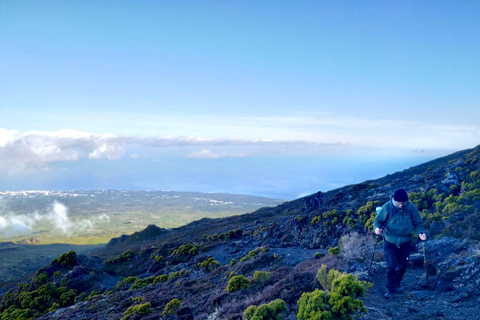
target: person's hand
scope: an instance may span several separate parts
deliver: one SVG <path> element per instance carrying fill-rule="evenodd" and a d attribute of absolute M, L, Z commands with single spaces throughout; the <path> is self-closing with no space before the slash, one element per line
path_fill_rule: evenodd
<path fill-rule="evenodd" d="M 383 231 L 383 229 L 377 228 L 376 227 L 374 231 L 376 235 L 382 235 Z"/>
<path fill-rule="evenodd" d="M 425 241 L 426 241 L 427 236 L 426 235 L 425 233 L 420 233 L 419 236 L 420 240 Z"/>

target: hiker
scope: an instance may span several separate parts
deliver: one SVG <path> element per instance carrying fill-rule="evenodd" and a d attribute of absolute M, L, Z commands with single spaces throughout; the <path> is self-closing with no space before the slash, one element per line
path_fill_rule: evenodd
<path fill-rule="evenodd" d="M 426 235 L 424 229 L 423 221 L 416 206 L 408 200 L 407 192 L 403 189 L 398 189 L 387 203 L 385 203 L 377 215 L 374 222 L 374 230 L 377 235 L 383 235 L 384 240 L 384 253 L 387 266 L 387 290 L 384 295 L 385 299 L 390 299 L 394 293 L 403 293 L 401 282 L 407 268 L 410 253 L 412 237 L 411 233 L 414 231 L 422 241 L 426 241 Z"/>

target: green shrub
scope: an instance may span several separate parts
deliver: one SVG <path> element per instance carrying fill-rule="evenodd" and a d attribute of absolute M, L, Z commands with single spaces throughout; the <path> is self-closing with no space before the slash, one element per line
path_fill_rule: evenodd
<path fill-rule="evenodd" d="M 130 276 L 126 278 L 125 278 L 117 283 L 117 289 L 126 288 L 124 287 L 129 287 L 134 283 L 138 280 L 138 278 L 134 276 Z"/>
<path fill-rule="evenodd" d="M 75 297 L 77 296 L 77 290 L 73 289 L 71 289 L 67 292 L 64 292 L 60 297 L 60 306 L 64 307 L 68 306 L 73 305 L 75 301 Z"/>
<path fill-rule="evenodd" d="M 229 275 L 228 277 L 231 278 L 235 275 L 235 271 L 232 271 Z"/>
<path fill-rule="evenodd" d="M 197 265 L 199 268 L 207 272 L 210 271 L 211 271 L 221 266 L 221 264 L 212 257 L 210 257 L 210 258 L 202 262 L 199 262 Z"/>
<path fill-rule="evenodd" d="M 95 290 L 94 289 L 86 299 L 86 301 L 87 301 L 96 296 L 100 294 L 100 291 Z"/>
<path fill-rule="evenodd" d="M 232 259 L 230 263 L 230 266 L 235 266 L 233 265 L 237 264 L 238 261 L 236 259 Z"/>
<path fill-rule="evenodd" d="M 318 259 L 320 259 L 321 254 L 318 252 L 317 252 L 313 254 L 313 258 L 317 260 Z"/>
<path fill-rule="evenodd" d="M 173 251 L 171 255 L 172 256 L 178 255 L 181 256 L 189 255 L 194 256 L 200 251 L 201 247 L 201 245 L 194 245 L 190 243 L 189 243 L 185 245 L 182 245 Z"/>
<path fill-rule="evenodd" d="M 314 217 L 313 217 L 310 223 L 312 226 L 319 223 L 321 220 L 321 216 L 316 216 Z"/>
<path fill-rule="evenodd" d="M 328 252 L 330 256 L 331 255 L 336 256 L 340 253 L 340 250 L 338 246 L 334 247 L 329 248 Z"/>
<path fill-rule="evenodd" d="M 85 300 L 86 296 L 86 292 L 81 292 L 78 296 L 74 298 L 74 300 L 75 304 L 81 302 L 83 302 Z"/>
<path fill-rule="evenodd" d="M 279 299 L 274 301 L 273 301 L 268 304 L 264 304 L 258 307 L 253 305 L 249 306 L 245 311 L 243 315 L 245 319 L 250 320 L 282 320 L 283 318 L 280 312 L 288 311 L 286 304 L 283 300 Z"/>
<path fill-rule="evenodd" d="M 152 253 L 150 256 L 150 259 L 157 261 L 155 262 L 160 262 L 164 260 L 164 259 L 162 255 L 158 256 Z"/>
<path fill-rule="evenodd" d="M 322 266 L 317 273 L 317 279 L 324 288 L 326 288 L 327 292 L 317 289 L 313 292 L 303 293 L 301 297 L 298 301 L 299 311 L 296 319 L 303 320 L 332 319 L 339 319 L 350 320 L 359 313 L 367 311 L 359 297 L 363 297 L 366 290 L 370 289 L 373 285 L 371 283 L 360 281 L 352 275 L 343 273 L 333 269 L 327 274 L 325 265 Z"/>
<path fill-rule="evenodd" d="M 59 256 L 59 258 L 53 261 L 57 261 L 62 267 L 67 268 L 72 267 L 76 265 L 76 259 L 77 255 L 76 255 L 75 251 L 70 251 L 68 252 L 63 254 Z"/>
<path fill-rule="evenodd" d="M 57 303 L 53 303 L 52 306 L 48 309 L 49 313 L 50 311 L 54 311 L 60 308 L 60 305 Z"/>
<path fill-rule="evenodd" d="M 235 276 L 230 279 L 227 285 L 226 291 L 228 292 L 232 292 L 245 289 L 248 289 L 250 284 L 250 280 L 242 275 L 238 275 L 240 276 Z"/>
<path fill-rule="evenodd" d="M 119 263 L 133 260 L 135 257 L 135 253 L 130 250 L 128 250 L 124 252 L 117 258 L 113 258 L 106 261 L 105 260 L 105 264 L 109 265 Z"/>
<path fill-rule="evenodd" d="M 168 280 L 168 276 L 164 274 L 164 275 L 157 276 L 153 281 L 153 284 L 156 284 L 162 282 L 166 282 Z"/>
<path fill-rule="evenodd" d="M 167 317 L 176 314 L 180 309 L 182 304 L 181 303 L 178 299 L 175 298 L 168 302 L 164 309 L 163 314 L 164 317 Z"/>
<path fill-rule="evenodd" d="M 332 319 L 332 316 L 328 309 L 326 302 L 328 298 L 324 292 L 320 290 L 316 289 L 315 291 L 307 293 L 303 293 L 301 297 L 298 301 L 299 310 L 297 314 L 297 320 L 328 320 Z"/>
<path fill-rule="evenodd" d="M 40 286 L 47 282 L 48 278 L 48 276 L 46 272 L 43 272 L 34 277 L 34 281 L 37 286 Z"/>
<path fill-rule="evenodd" d="M 252 281 L 253 282 L 260 283 L 264 283 L 269 281 L 271 276 L 272 275 L 268 272 L 262 271 L 255 271 L 254 274 Z"/>
<path fill-rule="evenodd" d="M 145 279 L 136 279 L 132 286 L 131 285 L 130 289 L 137 289 L 145 287 L 153 283 L 155 277 L 149 277 Z"/>
<path fill-rule="evenodd" d="M 133 303 L 139 303 L 144 301 L 145 299 L 144 297 L 140 296 L 136 297 L 135 297 L 130 300 Z"/>
<path fill-rule="evenodd" d="M 266 250 L 262 247 L 260 247 L 256 249 L 249 252 L 248 255 L 245 256 L 240 259 L 240 262 L 243 262 L 260 254 L 261 253 L 266 253 Z"/>
<path fill-rule="evenodd" d="M 358 209 L 356 213 L 358 215 L 360 223 L 361 224 L 365 226 L 367 222 L 372 220 L 372 216 L 375 217 L 376 213 L 376 206 L 380 205 L 380 201 L 376 201 L 372 202 L 372 201 L 367 202 L 366 204 Z"/>
<path fill-rule="evenodd" d="M 316 278 L 319 283 L 324 290 L 328 292 L 332 290 L 332 285 L 333 281 L 346 275 L 346 274 L 334 269 L 330 269 L 328 273 L 327 272 L 327 267 L 326 265 L 322 265 L 320 269 L 317 271 Z"/>
<path fill-rule="evenodd" d="M 150 314 L 153 310 L 153 309 L 150 302 L 147 302 L 147 303 L 139 305 L 132 306 L 127 309 L 123 314 L 124 317 L 120 320 L 127 320 L 132 316 L 135 314 L 145 315 Z"/>

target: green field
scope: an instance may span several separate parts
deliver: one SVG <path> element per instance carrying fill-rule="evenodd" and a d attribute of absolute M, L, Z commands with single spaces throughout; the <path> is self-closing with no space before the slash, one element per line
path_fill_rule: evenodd
<path fill-rule="evenodd" d="M 33 192 L 1 193 L 3 208 L 0 217 L 14 216 L 19 219 L 35 221 L 30 229 L 15 233 L 8 230 L 0 230 L 0 241 L 29 242 L 33 238 L 36 243 L 44 244 L 61 243 L 88 245 L 107 243 L 111 238 L 126 234 L 130 234 L 143 229 L 151 223 L 163 228 L 174 228 L 205 217 L 216 218 L 242 214 L 254 211 L 261 207 L 274 206 L 284 202 L 280 200 L 240 195 L 205 193 L 158 191 L 118 191 L 103 190 L 99 191 Z M 68 210 L 68 233 L 55 225 L 52 215 L 54 203 L 58 203 L 64 208 Z M 34 218 L 40 215 L 41 219 Z"/>

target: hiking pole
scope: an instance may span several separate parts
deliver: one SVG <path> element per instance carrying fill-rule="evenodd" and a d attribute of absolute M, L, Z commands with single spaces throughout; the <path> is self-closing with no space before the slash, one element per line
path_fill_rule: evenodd
<path fill-rule="evenodd" d="M 371 270 L 373 262 L 374 259 L 377 246 L 380 236 L 376 235 L 375 234 L 376 238 L 374 246 L 374 248 L 372 256 L 370 263 L 370 266 L 369 267 L 367 279 L 370 279 Z"/>
<path fill-rule="evenodd" d="M 370 278 L 371 270 L 373 262 L 374 259 L 377 246 L 380 236 L 376 235 L 374 230 L 374 234 L 376 238 L 374 246 L 374 248 L 368 272 L 367 280 L 368 279 Z M 376 208 L 376 209 L 377 216 L 381 209 L 382 208 L 377 206 Z M 383 231 L 383 228 L 382 229 Z"/>
<path fill-rule="evenodd" d="M 425 247 L 425 241 L 421 241 L 423 242 L 423 247 L 424 263 L 426 275 L 427 285 L 427 291 L 431 291 L 428 289 L 430 289 L 429 282 L 428 269 L 426 256 Z"/>

